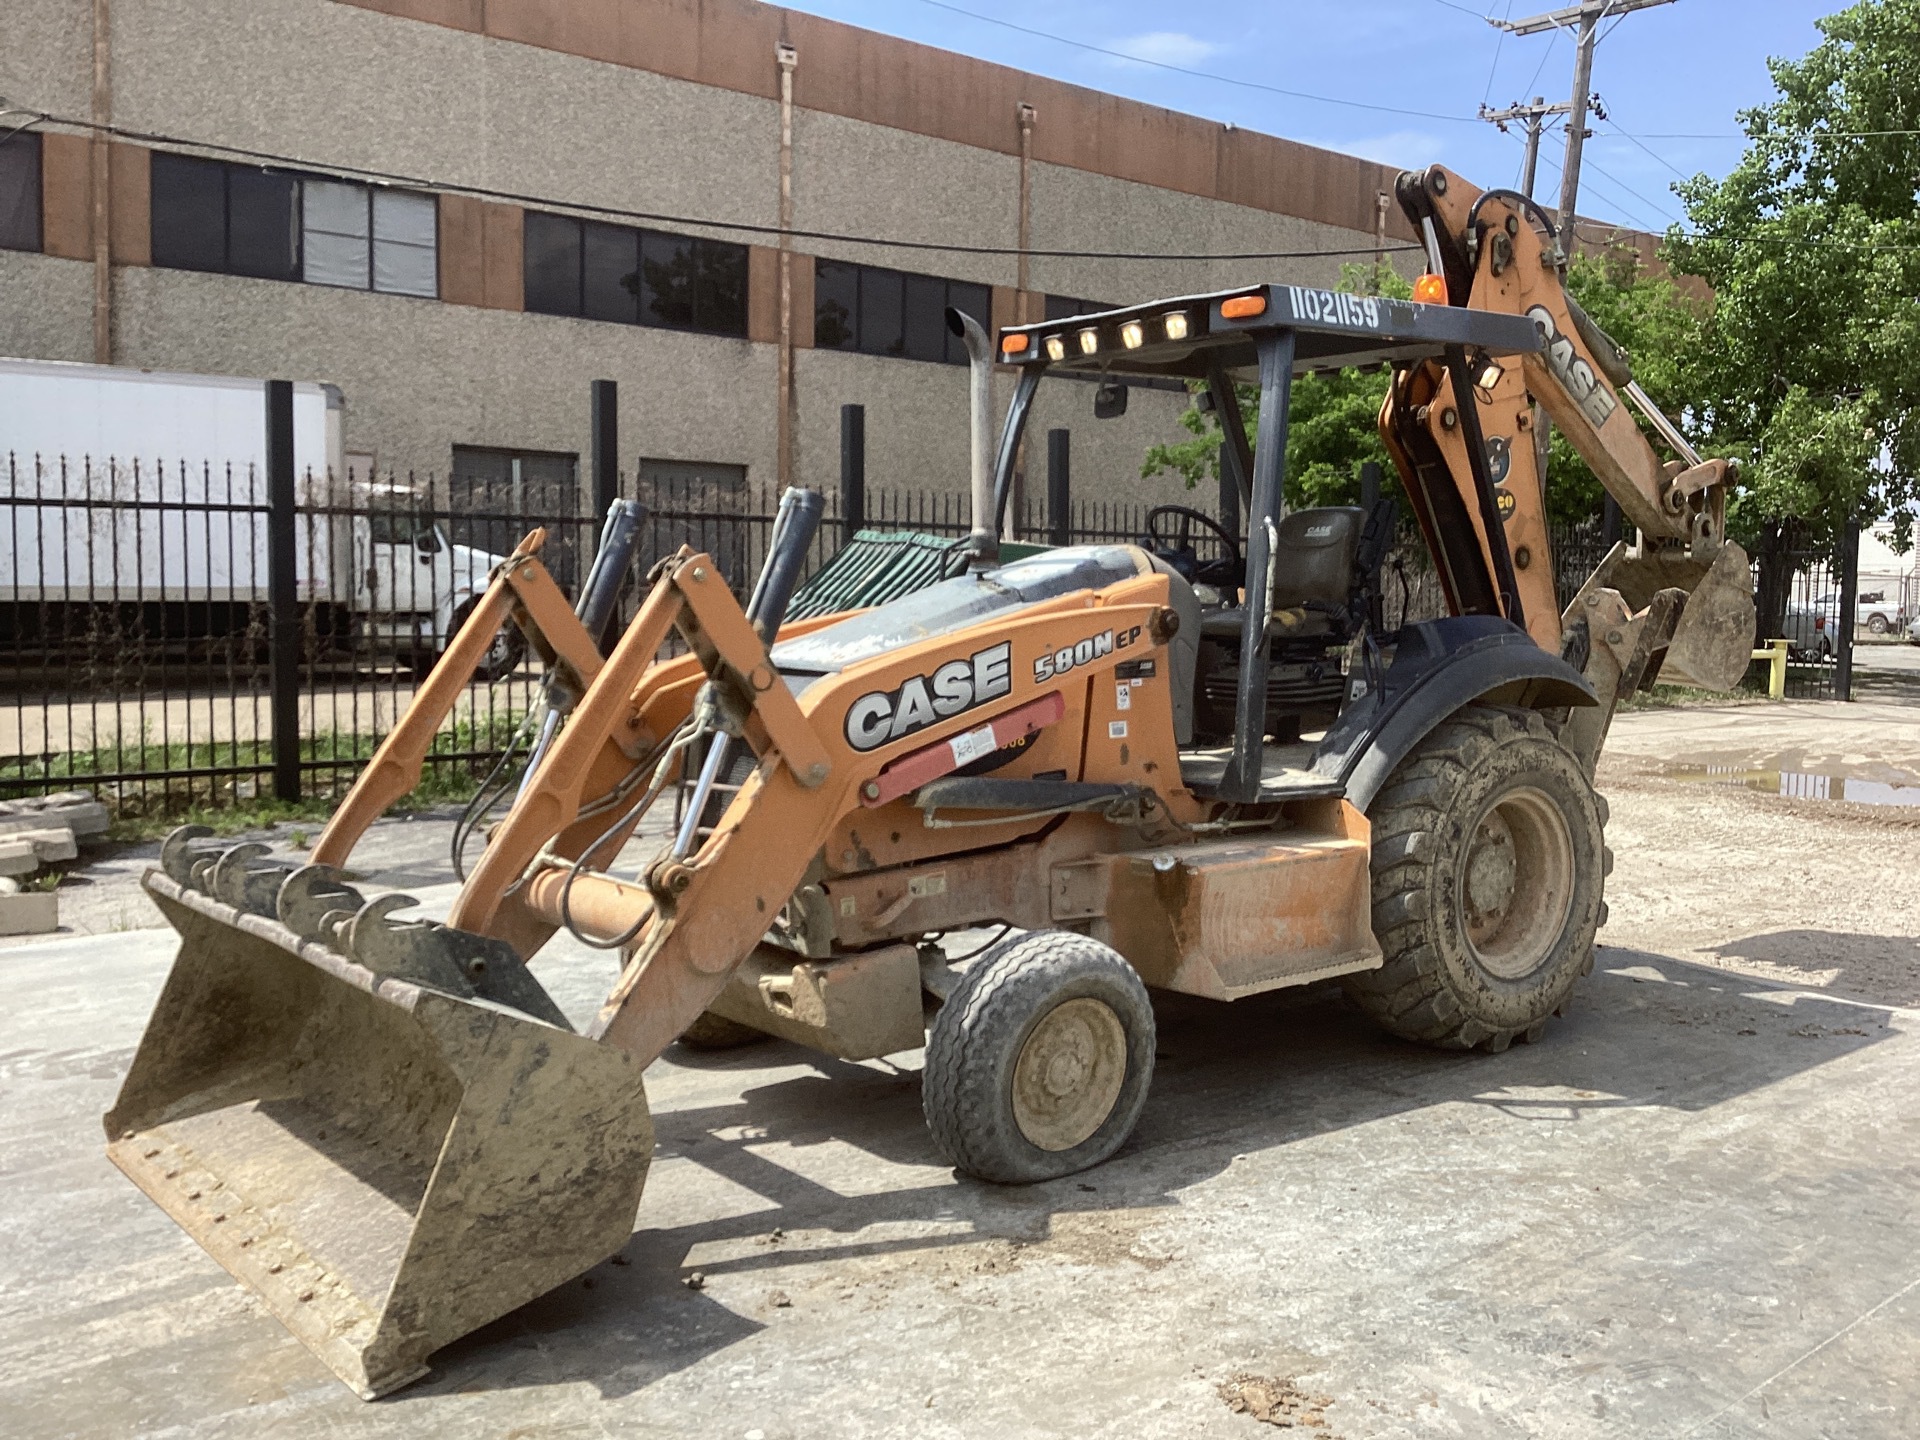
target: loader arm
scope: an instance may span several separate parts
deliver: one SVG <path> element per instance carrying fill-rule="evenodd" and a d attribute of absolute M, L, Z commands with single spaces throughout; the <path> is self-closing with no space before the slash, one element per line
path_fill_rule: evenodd
<path fill-rule="evenodd" d="M 1542 349 L 1503 366 L 1466 353 L 1398 371 L 1379 422 L 1456 613 L 1491 613 L 1522 621 L 1536 642 L 1581 666 L 1603 700 L 1597 712 L 1583 713 L 1569 738 L 1591 769 L 1617 700 L 1660 677 L 1725 690 L 1737 684 L 1749 661 L 1755 615 L 1746 555 L 1724 533 L 1729 462 L 1700 459 L 1632 381 L 1628 358 L 1579 308 L 1563 284 L 1564 255 L 1546 215 L 1515 191 L 1482 190 L 1439 166 L 1399 177 L 1398 198 L 1416 229 L 1431 235 L 1429 265 L 1444 278 L 1450 304 L 1530 318 L 1543 341 Z M 1638 544 L 1615 546 L 1563 613 L 1556 590 L 1536 403 L 1565 434 L 1639 533 Z M 1643 409 L 1681 458 L 1663 463 L 1629 412 L 1630 403 Z"/>

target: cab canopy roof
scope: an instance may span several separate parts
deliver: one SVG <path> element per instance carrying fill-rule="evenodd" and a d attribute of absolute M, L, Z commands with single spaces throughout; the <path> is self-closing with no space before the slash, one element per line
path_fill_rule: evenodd
<path fill-rule="evenodd" d="M 1002 330 L 997 352 L 1001 362 L 1093 374 L 1163 376 L 1203 380 L 1216 362 L 1239 379 L 1257 374 L 1257 339 L 1286 329 L 1296 332 L 1295 373 L 1437 358 L 1454 345 L 1495 358 L 1538 351 L 1544 342 L 1532 322 L 1524 317 L 1301 286 L 1278 284 L 1184 297 Z"/>

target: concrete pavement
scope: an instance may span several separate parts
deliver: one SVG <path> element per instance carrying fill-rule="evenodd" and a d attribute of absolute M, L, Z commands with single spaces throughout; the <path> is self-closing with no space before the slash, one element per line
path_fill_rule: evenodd
<path fill-rule="evenodd" d="M 1156 1085 L 1136 1137 L 1105 1167 L 1041 1187 L 997 1188 L 957 1178 L 933 1154 L 919 1113 L 917 1052 L 854 1066 L 774 1043 L 707 1057 L 674 1050 L 648 1073 L 661 1147 L 624 1266 L 609 1264 L 438 1354 L 432 1379 L 374 1405 L 358 1401 L 104 1160 L 99 1127 L 172 954 L 168 932 L 139 931 L 0 950 L 13 1001 L 0 1024 L 0 1429 L 12 1436 L 979 1436 L 1254 1436 L 1268 1431 L 1224 1403 L 1218 1388 L 1242 1373 L 1287 1380 L 1330 1401 L 1314 1434 L 1343 1437 L 1895 1437 L 1920 1433 L 1920 1106 L 1920 946 L 1908 887 L 1846 888 L 1866 852 L 1895 875 L 1920 875 L 1920 830 L 1641 774 L 1685 745 L 1652 735 L 1685 711 L 1625 715 L 1602 785 L 1613 797 L 1613 915 L 1595 972 L 1541 1042 L 1496 1056 L 1443 1055 L 1387 1040 L 1324 986 L 1223 1006 L 1162 996 Z M 389 823 L 369 838 L 372 876 L 444 905 L 444 832 Z M 1701 747 L 1871 750 L 1809 714 L 1802 737 L 1740 729 L 1733 708 L 1698 719 Z M 537 968 L 568 1012 L 584 1017 L 611 979 L 606 956 L 561 947 Z"/>

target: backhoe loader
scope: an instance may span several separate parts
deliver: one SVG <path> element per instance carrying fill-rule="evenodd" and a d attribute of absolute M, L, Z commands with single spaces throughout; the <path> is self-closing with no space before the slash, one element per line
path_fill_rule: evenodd
<path fill-rule="evenodd" d="M 1700 458 L 1634 386 L 1626 359 L 1568 298 L 1563 243 L 1531 201 L 1433 169 L 1401 176 L 1398 198 L 1424 239 L 1428 268 L 1411 302 L 1283 283 L 1256 285 L 986 333 L 952 313 L 975 358 L 973 529 L 938 582 L 871 609 L 782 624 L 822 502 L 789 490 L 759 579 L 743 607 L 709 556 L 684 550 L 655 565 L 637 612 L 602 653 L 612 594 L 631 567 L 631 517 L 616 513 L 576 613 L 540 564 L 540 531 L 517 547 L 306 858 L 176 831 L 145 884 L 183 944 L 106 1127 L 110 1157 L 363 1397 L 420 1377 L 433 1350 L 595 1265 L 629 1240 L 653 1148 L 642 1070 L 676 1040 L 770 1033 L 852 1060 L 925 1048 L 922 1095 L 933 1142 L 961 1173 L 996 1183 L 1043 1182 L 1112 1157 L 1149 1101 L 1156 988 L 1225 1000 L 1336 977 L 1388 1031 L 1420 1042 L 1493 1051 L 1537 1037 L 1591 963 L 1608 861 L 1593 771 L 1617 701 L 1658 677 L 1729 689 L 1745 672 L 1754 623 L 1748 561 L 1724 533 L 1728 466 Z M 1137 376 L 1181 379 L 1218 412 L 1246 526 L 1202 559 L 1190 533 L 1207 515 L 1161 506 L 1139 544 L 1074 545 L 1002 563 L 997 544 L 1035 389 L 1054 374 L 1099 379 L 1104 397 Z M 408 897 L 359 894 L 347 870 L 357 837 L 416 781 L 432 735 L 504 625 L 523 633 L 548 676 L 522 774 L 444 924 L 407 917 Z M 1379 425 L 1445 592 L 1447 616 L 1386 627 L 1380 574 L 1395 522 L 1388 507 L 1286 510 L 1283 489 L 1290 383 L 1301 372 L 1378 364 L 1392 373 Z M 1541 411 L 1569 437 L 1635 527 L 1563 609 L 1557 597 L 1535 441 Z M 619 954 L 619 977 L 585 1031 L 575 1031 L 536 978 L 542 947 L 561 929 Z M 987 427 L 984 375 L 996 360 L 1017 377 L 996 447 Z M 1007 933 L 972 958 L 951 961 L 933 936 L 991 925 Z M 1237 385 L 1258 385 L 1257 432 L 1247 444 Z M 1631 403 L 1674 453 L 1664 464 L 1628 411 Z M 615 860 L 637 833 L 655 848 L 639 866 Z"/>

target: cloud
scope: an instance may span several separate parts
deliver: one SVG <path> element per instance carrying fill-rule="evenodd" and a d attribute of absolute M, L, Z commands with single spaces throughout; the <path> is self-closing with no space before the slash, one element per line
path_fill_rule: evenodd
<path fill-rule="evenodd" d="M 1221 47 L 1183 32 L 1155 31 L 1112 42 L 1106 47 L 1134 60 L 1158 64 L 1193 67 L 1217 53 Z"/>
<path fill-rule="evenodd" d="M 1301 143 L 1402 168 L 1421 168 L 1439 159 L 1445 147 L 1443 139 L 1433 134 L 1413 128 L 1369 136 L 1336 138 L 1294 135 L 1289 137 Z"/>

